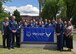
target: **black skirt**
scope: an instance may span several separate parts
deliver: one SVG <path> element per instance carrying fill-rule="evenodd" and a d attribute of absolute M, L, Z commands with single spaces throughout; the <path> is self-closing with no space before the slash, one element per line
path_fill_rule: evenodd
<path fill-rule="evenodd" d="M 67 47 L 66 44 L 67 37 L 64 33 L 63 40 L 63 46 L 66 47 Z"/>
<path fill-rule="evenodd" d="M 73 36 L 70 35 L 66 37 L 66 44 L 67 48 L 73 49 Z"/>

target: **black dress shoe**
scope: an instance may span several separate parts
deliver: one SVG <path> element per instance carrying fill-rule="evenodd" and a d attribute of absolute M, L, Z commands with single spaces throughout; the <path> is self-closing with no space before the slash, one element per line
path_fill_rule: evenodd
<path fill-rule="evenodd" d="M 63 49 L 60 49 L 60 51 L 63 51 Z"/>
<path fill-rule="evenodd" d="M 6 48 L 4 45 L 3 48 Z"/>
<path fill-rule="evenodd" d="M 9 48 L 8 48 L 9 50 L 11 49 Z"/>
<path fill-rule="evenodd" d="M 68 51 L 71 51 L 71 49 L 68 49 Z"/>
<path fill-rule="evenodd" d="M 14 47 L 11 48 L 14 49 Z"/>

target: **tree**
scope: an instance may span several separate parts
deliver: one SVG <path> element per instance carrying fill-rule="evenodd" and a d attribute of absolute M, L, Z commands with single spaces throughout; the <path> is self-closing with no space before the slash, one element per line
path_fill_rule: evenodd
<path fill-rule="evenodd" d="M 72 20 L 73 26 L 74 24 L 76 29 L 76 3 L 75 3 L 73 11 L 73 15 Z"/>
<path fill-rule="evenodd" d="M 4 10 L 2 6 L 5 2 L 10 1 L 12 0 L 0 0 L 0 31 L 2 26 L 2 21 L 3 21 L 5 17 L 9 17 L 9 14 L 6 12 Z"/>
<path fill-rule="evenodd" d="M 10 0 L 0 0 L 0 2 L 4 3 L 8 1 L 12 1 Z"/>
<path fill-rule="evenodd" d="M 58 4 L 59 0 L 46 0 L 46 2 L 41 14 L 42 18 L 51 18 L 49 19 L 54 18 L 56 19 L 56 16 L 59 10 L 59 5 Z M 47 16 L 47 14 L 48 14 L 48 15 Z"/>
<path fill-rule="evenodd" d="M 4 16 L 9 16 L 8 13 L 5 12 L 2 6 L 3 4 L 4 3 L 8 1 L 12 1 L 10 0 L 0 0 L 0 19 L 6 17 Z"/>
<path fill-rule="evenodd" d="M 10 0 L 0 0 L 0 14 L 3 10 L 3 6 L 2 8 L 3 3 L 7 2 L 8 1 L 12 1 Z"/>
<path fill-rule="evenodd" d="M 2 7 L 3 3 L 1 1 L 0 4 L 0 13 L 3 12 L 3 8 Z"/>
<path fill-rule="evenodd" d="M 13 14 L 15 17 L 16 15 L 16 19 L 18 23 L 21 19 L 20 14 L 20 12 L 16 9 Z"/>
<path fill-rule="evenodd" d="M 66 10 L 66 17 L 69 21 L 72 17 L 72 21 L 73 25 L 75 25 L 76 28 L 76 0 L 63 0 L 65 4 L 66 8 L 65 12 Z"/>
<path fill-rule="evenodd" d="M 66 14 L 68 19 L 72 18 L 74 15 L 75 10 L 73 9 L 76 9 L 75 6 L 76 8 L 76 0 L 64 0 L 67 10 L 66 8 Z"/>
<path fill-rule="evenodd" d="M 2 6 L 5 1 L 8 1 L 6 0 L 0 0 L 0 21 L 2 17 L 2 19 L 9 16 L 9 14 L 5 12 Z"/>
<path fill-rule="evenodd" d="M 3 7 L 2 6 L 3 4 L 0 0 L 0 22 L 3 21 L 3 20 L 5 17 L 9 17 L 9 14 L 4 11 Z"/>
<path fill-rule="evenodd" d="M 65 2 L 63 0 L 59 0 L 58 4 L 59 8 L 59 12 L 57 18 L 62 18 L 63 20 L 67 20 L 66 13 L 67 8 L 66 7 Z"/>

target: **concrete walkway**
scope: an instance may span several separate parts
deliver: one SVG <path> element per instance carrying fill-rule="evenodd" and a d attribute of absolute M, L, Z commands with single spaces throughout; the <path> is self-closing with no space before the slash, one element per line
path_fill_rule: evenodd
<path fill-rule="evenodd" d="M 73 48 L 75 49 L 71 50 L 76 53 L 76 41 L 73 41 Z"/>

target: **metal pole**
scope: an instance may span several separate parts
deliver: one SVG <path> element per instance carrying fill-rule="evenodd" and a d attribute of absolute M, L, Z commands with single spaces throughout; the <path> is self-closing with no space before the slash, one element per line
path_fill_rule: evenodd
<path fill-rule="evenodd" d="M 39 0 L 39 20 L 41 18 L 40 13 L 41 15 L 41 0 Z"/>
<path fill-rule="evenodd" d="M 46 0 L 38 0 L 39 2 L 39 18 L 41 18 L 41 15 L 42 7 Z"/>

